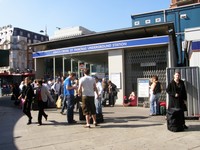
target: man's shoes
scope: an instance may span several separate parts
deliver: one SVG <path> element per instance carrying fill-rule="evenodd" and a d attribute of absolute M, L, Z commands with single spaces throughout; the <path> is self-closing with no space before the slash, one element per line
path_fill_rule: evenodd
<path fill-rule="evenodd" d="M 38 126 L 41 126 L 42 124 L 43 123 L 39 123 Z"/>
<path fill-rule="evenodd" d="M 85 125 L 84 128 L 90 128 L 90 125 Z"/>
<path fill-rule="evenodd" d="M 148 116 L 156 116 L 156 114 L 151 114 Z"/>
<path fill-rule="evenodd" d="M 188 129 L 188 126 L 184 125 L 184 129 Z"/>
<path fill-rule="evenodd" d="M 28 125 L 30 125 L 32 122 L 30 119 L 27 124 Z"/>
<path fill-rule="evenodd" d="M 99 125 L 97 123 L 93 123 L 95 127 Z"/>
<path fill-rule="evenodd" d="M 31 117 L 28 122 L 27 125 L 30 125 L 32 122 L 32 117 Z"/>
<path fill-rule="evenodd" d="M 78 122 L 74 120 L 69 122 L 67 123 L 69 124 L 76 124 Z"/>

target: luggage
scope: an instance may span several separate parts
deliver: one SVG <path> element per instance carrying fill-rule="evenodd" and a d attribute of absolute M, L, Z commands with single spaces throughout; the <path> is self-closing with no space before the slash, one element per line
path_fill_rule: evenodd
<path fill-rule="evenodd" d="M 168 130 L 173 131 L 171 132 L 176 132 L 183 131 L 184 129 L 184 116 L 183 112 L 184 113 L 182 109 L 176 108 L 170 108 L 169 110 L 168 108 L 167 115 L 167 126 Z"/>
<path fill-rule="evenodd" d="M 104 121 L 103 114 L 102 113 L 100 114 L 96 114 L 96 119 L 97 123 L 103 123 Z"/>

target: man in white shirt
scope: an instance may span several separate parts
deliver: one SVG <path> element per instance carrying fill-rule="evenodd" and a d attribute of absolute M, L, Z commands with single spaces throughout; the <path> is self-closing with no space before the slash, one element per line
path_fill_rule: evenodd
<path fill-rule="evenodd" d="M 98 96 L 95 92 L 95 100 L 96 112 L 97 116 L 98 114 L 102 114 L 102 108 L 101 103 L 102 93 L 103 91 L 101 83 L 99 81 L 98 77 L 95 76 L 95 80 L 97 89 L 98 91 Z"/>
<path fill-rule="evenodd" d="M 61 90 L 61 85 L 60 78 L 57 78 L 55 83 L 53 84 L 52 88 L 54 92 L 55 96 L 55 102 L 56 102 L 60 94 Z"/>
<path fill-rule="evenodd" d="M 96 108 L 94 102 L 94 90 L 98 96 L 99 95 L 96 87 L 96 83 L 94 78 L 90 76 L 89 75 L 90 72 L 88 68 L 84 69 L 84 77 L 82 77 L 79 81 L 78 95 L 82 95 L 82 107 L 83 113 L 86 117 L 86 124 L 85 128 L 90 128 L 90 115 L 92 116 L 93 122 L 94 125 L 97 126 L 96 117 Z"/>

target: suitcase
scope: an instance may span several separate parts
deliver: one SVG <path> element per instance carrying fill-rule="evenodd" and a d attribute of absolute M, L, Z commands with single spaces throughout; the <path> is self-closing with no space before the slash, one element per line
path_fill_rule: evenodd
<path fill-rule="evenodd" d="M 97 123 L 103 123 L 104 121 L 103 114 L 102 113 L 100 114 L 96 114 L 96 119 Z"/>
<path fill-rule="evenodd" d="M 176 108 L 170 108 L 169 110 L 168 108 L 167 115 L 167 126 L 168 130 L 171 130 L 169 131 L 175 132 L 184 131 L 184 116 L 183 112 L 184 113 L 182 109 Z"/>
<path fill-rule="evenodd" d="M 104 119 L 102 114 L 96 114 L 96 120 L 97 124 L 105 122 L 104 121 Z M 93 124 L 93 120 L 91 116 L 90 119 L 90 123 Z"/>

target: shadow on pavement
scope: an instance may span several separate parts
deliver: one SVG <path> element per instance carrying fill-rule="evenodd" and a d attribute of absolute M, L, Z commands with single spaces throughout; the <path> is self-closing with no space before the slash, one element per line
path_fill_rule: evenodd
<path fill-rule="evenodd" d="M 187 126 L 190 127 L 186 130 L 184 131 L 190 131 L 188 132 L 193 131 L 200 131 L 200 125 L 191 125 Z M 186 122 L 186 124 L 187 124 L 187 123 Z"/>
<path fill-rule="evenodd" d="M 0 149 L 3 150 L 17 150 L 17 148 L 14 143 L 15 143 L 15 139 L 21 137 L 14 137 L 14 128 L 16 123 L 22 116 L 23 115 L 21 109 L 17 108 L 14 104 L 14 103 L 15 102 L 10 100 L 10 96 L 3 96 L 5 97 L 0 97 Z"/>
<path fill-rule="evenodd" d="M 148 118 L 149 117 L 141 116 L 126 116 L 124 117 L 114 117 L 104 118 L 105 121 L 103 122 L 108 122 L 121 123 L 131 121 L 138 121 L 139 120 Z"/>
<path fill-rule="evenodd" d="M 146 127 L 155 126 L 164 125 L 162 124 L 147 124 L 149 125 L 145 124 L 139 124 L 141 125 L 137 124 L 130 124 L 132 125 L 126 124 L 119 124 L 107 125 L 103 125 L 102 123 L 101 128 L 133 128 Z"/>

